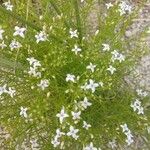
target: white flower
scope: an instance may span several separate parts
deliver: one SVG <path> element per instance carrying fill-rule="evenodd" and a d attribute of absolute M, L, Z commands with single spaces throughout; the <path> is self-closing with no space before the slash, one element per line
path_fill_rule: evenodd
<path fill-rule="evenodd" d="M 77 135 L 76 135 L 79 131 L 79 129 L 76 129 L 72 126 L 70 126 L 70 130 L 67 134 L 67 136 L 71 136 L 76 140 L 77 140 L 79 136 Z"/>
<path fill-rule="evenodd" d="M 109 142 L 110 147 L 113 149 L 117 147 L 116 142 L 116 140 L 114 138 L 113 140 Z"/>
<path fill-rule="evenodd" d="M 62 124 L 64 119 L 68 117 L 69 117 L 69 115 L 65 113 L 64 107 L 62 107 L 61 112 L 56 115 L 56 117 L 58 117 L 61 124 Z"/>
<path fill-rule="evenodd" d="M 70 82 L 69 81 L 75 82 L 75 75 L 69 74 L 67 74 L 66 78 L 66 82 Z"/>
<path fill-rule="evenodd" d="M 132 102 L 130 106 L 134 109 L 132 110 L 136 111 L 141 105 L 141 103 L 137 98 L 133 104 Z"/>
<path fill-rule="evenodd" d="M 111 60 L 112 60 L 113 63 L 116 59 L 117 60 L 121 63 L 123 61 L 125 61 L 125 56 L 117 51 L 118 50 L 113 50 L 115 51 L 111 52 L 112 56 Z"/>
<path fill-rule="evenodd" d="M 96 89 L 99 85 L 100 84 L 93 82 L 95 81 L 91 79 L 90 78 L 89 83 L 86 88 L 91 90 L 92 92 L 93 93 L 94 93 Z"/>
<path fill-rule="evenodd" d="M 87 109 L 87 107 L 92 105 L 93 104 L 89 102 L 86 96 L 82 102 L 81 100 L 81 106 L 85 109 Z"/>
<path fill-rule="evenodd" d="M 130 130 L 127 131 L 123 133 L 128 137 L 126 138 L 133 138 L 133 135 L 132 135 Z"/>
<path fill-rule="evenodd" d="M 39 145 L 37 139 L 31 139 L 30 141 L 32 150 L 38 150 L 38 148 L 36 148 L 40 146 Z"/>
<path fill-rule="evenodd" d="M 60 129 L 57 129 L 56 132 L 56 137 L 59 138 L 63 135 L 65 135 L 65 133 L 60 131 Z"/>
<path fill-rule="evenodd" d="M 47 79 L 41 80 L 39 85 L 38 83 L 37 86 L 39 86 L 42 90 L 46 90 L 44 89 L 47 88 L 49 85 L 49 81 Z"/>
<path fill-rule="evenodd" d="M 110 65 L 108 69 L 106 70 L 110 71 L 111 75 L 112 73 L 113 75 L 116 70 L 116 68 L 114 68 L 114 67 Z"/>
<path fill-rule="evenodd" d="M 128 145 L 128 146 L 132 144 L 134 141 L 132 138 L 128 138 L 127 137 L 126 142 Z"/>
<path fill-rule="evenodd" d="M 87 131 L 91 126 L 92 125 L 85 123 L 87 122 L 83 121 L 83 129 L 84 127 Z"/>
<path fill-rule="evenodd" d="M 127 126 L 127 124 L 122 124 L 124 125 L 120 125 L 122 129 L 123 133 L 124 132 L 130 131 L 129 130 Z"/>
<path fill-rule="evenodd" d="M 127 124 L 123 124 L 125 125 L 120 125 L 124 134 L 127 136 L 126 143 L 129 145 L 133 143 L 134 142 L 133 139 L 133 135 L 132 135 L 130 130 L 128 129 Z"/>
<path fill-rule="evenodd" d="M 93 145 L 92 141 L 90 144 L 86 146 L 83 150 L 97 150 L 97 148 L 93 146 Z"/>
<path fill-rule="evenodd" d="M 26 118 L 27 118 L 27 108 L 23 108 L 21 105 L 20 111 L 21 109 L 20 114 L 20 115 Z"/>
<path fill-rule="evenodd" d="M 132 7 L 129 5 L 124 1 L 122 1 L 119 5 L 120 9 L 119 7 L 120 16 L 125 15 L 123 14 L 129 13 L 130 14 L 132 10 Z"/>
<path fill-rule="evenodd" d="M 33 75 L 35 78 L 36 74 L 36 69 L 32 67 L 30 67 L 30 70 L 28 72 L 29 75 Z"/>
<path fill-rule="evenodd" d="M 0 97 L 3 93 L 7 93 L 6 86 L 7 88 L 7 84 L 3 85 L 5 86 L 0 86 Z"/>
<path fill-rule="evenodd" d="M 133 104 L 132 102 L 130 106 L 133 108 L 134 111 L 138 111 L 137 115 L 138 114 L 144 114 L 144 110 L 142 106 L 141 107 L 141 103 L 137 98 L 134 102 Z"/>
<path fill-rule="evenodd" d="M 13 6 L 10 2 L 10 0 L 7 2 L 3 3 L 3 4 L 6 8 L 8 10 L 12 11 Z"/>
<path fill-rule="evenodd" d="M 147 92 L 142 90 L 143 89 L 137 89 L 136 91 L 138 96 L 145 97 L 149 94 Z"/>
<path fill-rule="evenodd" d="M 73 110 L 71 113 L 73 117 L 73 120 L 80 119 L 81 111 L 77 112 L 73 112 Z"/>
<path fill-rule="evenodd" d="M 2 35 L 5 31 L 2 29 L 0 29 L 0 40 L 3 40 L 3 35 Z"/>
<path fill-rule="evenodd" d="M 4 42 L 3 40 L 1 44 L 0 42 L 0 47 L 3 49 L 8 46 L 4 43 Z"/>
<path fill-rule="evenodd" d="M 81 50 L 81 48 L 79 48 L 76 44 L 72 50 L 73 53 L 74 51 L 77 56 L 78 52 L 80 52 Z"/>
<path fill-rule="evenodd" d="M 143 107 L 139 107 L 138 110 L 137 114 L 143 114 L 144 116 L 144 108 Z"/>
<path fill-rule="evenodd" d="M 31 57 L 30 58 L 27 58 L 28 61 L 28 60 L 30 65 L 34 65 L 35 66 L 34 63 L 36 63 L 37 64 L 38 61 L 38 64 L 40 64 L 38 60 L 36 60 L 35 58 Z M 38 66 L 41 66 L 41 65 L 38 65 Z M 37 66 L 37 65 L 36 65 Z"/>
<path fill-rule="evenodd" d="M 102 44 L 103 48 L 102 50 L 105 51 L 110 51 L 110 47 L 109 44 Z"/>
<path fill-rule="evenodd" d="M 17 26 L 15 26 L 15 31 L 13 35 L 13 36 L 17 36 L 18 35 L 22 37 L 23 39 L 24 37 L 24 33 L 26 30 L 26 28 L 21 28 Z"/>
<path fill-rule="evenodd" d="M 95 71 L 96 65 L 93 65 L 90 61 L 90 63 L 86 68 L 86 69 L 90 69 L 92 73 Z"/>
<path fill-rule="evenodd" d="M 7 93 L 13 98 L 16 92 L 16 90 L 10 87 L 9 86 Z"/>
<path fill-rule="evenodd" d="M 60 145 L 60 141 L 58 141 L 57 137 L 53 137 L 55 138 L 51 140 L 51 144 L 52 143 L 54 147 L 56 147 Z"/>
<path fill-rule="evenodd" d="M 70 34 L 71 38 L 75 37 L 78 38 L 77 30 L 74 30 L 74 32 L 71 28 L 70 30 Z"/>
<path fill-rule="evenodd" d="M 114 7 L 113 6 L 111 2 L 110 3 L 106 3 L 106 5 L 107 9 L 112 8 L 110 7 Z"/>
<path fill-rule="evenodd" d="M 18 49 L 22 47 L 22 46 L 18 41 L 14 40 L 12 40 L 11 44 L 8 46 L 12 49 L 10 50 L 17 49 Z"/>
<path fill-rule="evenodd" d="M 29 69 L 28 74 L 34 77 L 39 77 L 40 79 L 41 75 L 41 72 L 39 72 L 35 69 L 37 68 L 30 67 L 30 71 Z"/>
<path fill-rule="evenodd" d="M 45 32 L 46 31 L 39 31 L 41 32 L 36 34 L 38 35 L 35 35 L 36 41 L 38 43 L 41 41 L 46 41 L 48 36 Z"/>

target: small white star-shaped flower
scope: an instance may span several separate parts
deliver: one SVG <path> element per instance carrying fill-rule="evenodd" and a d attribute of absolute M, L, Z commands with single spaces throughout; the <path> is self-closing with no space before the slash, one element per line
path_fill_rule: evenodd
<path fill-rule="evenodd" d="M 115 149 L 117 147 L 116 140 L 114 138 L 113 140 L 109 142 L 110 147 L 113 149 Z"/>
<path fill-rule="evenodd" d="M 61 124 L 62 124 L 64 119 L 70 116 L 66 113 L 65 112 L 64 107 L 62 107 L 61 112 L 56 115 L 56 117 L 58 117 Z"/>
<path fill-rule="evenodd" d="M 141 105 L 141 102 L 137 99 L 136 99 L 133 104 L 132 102 L 130 106 L 134 109 L 132 110 L 136 111 Z"/>
<path fill-rule="evenodd" d="M 72 50 L 73 53 L 74 51 L 77 56 L 78 52 L 81 52 L 82 51 L 81 48 L 79 48 L 76 44 Z"/>
<path fill-rule="evenodd" d="M 100 84 L 93 82 L 95 81 L 91 79 L 90 78 L 89 83 L 86 88 L 91 90 L 92 92 L 93 93 L 94 93 L 96 89 L 99 85 Z"/>
<path fill-rule="evenodd" d="M 143 89 L 137 89 L 136 91 L 138 96 L 146 97 L 148 94 L 147 92 L 142 90 Z"/>
<path fill-rule="evenodd" d="M 90 61 L 90 63 L 86 68 L 86 69 L 90 69 L 92 73 L 95 71 L 96 65 L 93 65 Z"/>
<path fill-rule="evenodd" d="M 69 74 L 67 74 L 66 78 L 66 82 L 70 82 L 69 81 L 75 82 L 75 75 Z"/>
<path fill-rule="evenodd" d="M 103 48 L 103 51 L 110 51 L 110 47 L 109 44 L 102 44 Z"/>
<path fill-rule="evenodd" d="M 127 128 L 127 124 L 120 125 L 121 129 L 122 127 L 123 132 L 129 131 L 128 126 Z"/>
<path fill-rule="evenodd" d="M 13 7 L 13 6 L 10 2 L 10 0 L 7 2 L 3 3 L 3 4 L 6 8 L 8 10 L 12 11 Z"/>
<path fill-rule="evenodd" d="M 139 107 L 138 110 L 137 114 L 140 114 L 138 115 L 143 114 L 144 116 L 144 108 L 143 107 Z"/>
<path fill-rule="evenodd" d="M 76 129 L 72 126 L 70 126 L 70 130 L 67 134 L 67 136 L 71 136 L 76 140 L 77 140 L 79 136 L 77 135 L 76 135 L 79 131 L 79 129 Z"/>
<path fill-rule="evenodd" d="M 93 145 L 92 141 L 90 144 L 86 146 L 83 150 L 97 150 L 97 148 L 93 146 Z"/>
<path fill-rule="evenodd" d="M 27 58 L 27 61 L 29 61 L 29 64 L 32 65 L 36 62 L 38 61 L 34 58 L 32 57 L 29 58 Z"/>
<path fill-rule="evenodd" d="M 25 118 L 27 118 L 27 108 L 23 108 L 21 105 L 20 111 L 20 115 L 24 117 Z"/>
<path fill-rule="evenodd" d="M 1 44 L 0 42 L 0 47 L 3 49 L 8 46 L 4 43 L 4 42 L 3 40 Z"/>
<path fill-rule="evenodd" d="M 127 137 L 126 142 L 128 146 L 132 144 L 134 141 L 132 138 L 128 138 Z"/>
<path fill-rule="evenodd" d="M 60 140 L 59 142 L 57 137 L 53 137 L 55 138 L 51 140 L 51 145 L 52 143 L 55 148 L 60 145 Z"/>
<path fill-rule="evenodd" d="M 15 33 L 14 31 L 13 36 L 17 36 L 18 35 L 22 37 L 22 38 L 26 37 L 24 35 L 24 33 L 26 30 L 26 28 L 21 28 L 17 26 L 15 26 Z"/>
<path fill-rule="evenodd" d="M 114 68 L 114 67 L 110 65 L 108 69 L 106 70 L 110 71 L 111 75 L 112 73 L 113 75 L 116 70 L 116 68 Z"/>
<path fill-rule="evenodd" d="M 9 86 L 7 93 L 13 98 L 16 93 L 16 90 L 10 87 Z"/>
<path fill-rule="evenodd" d="M 40 31 L 39 34 L 38 32 L 36 36 L 35 34 L 36 42 L 39 43 L 40 41 L 44 41 L 48 40 L 47 37 L 48 39 L 48 35 L 44 32 L 46 31 Z"/>
<path fill-rule="evenodd" d="M 11 50 L 16 49 L 18 49 L 22 47 L 22 46 L 18 41 L 14 40 L 13 39 L 9 46 Z"/>
<path fill-rule="evenodd" d="M 85 109 L 87 109 L 87 107 L 92 105 L 93 104 L 89 102 L 86 96 L 82 102 L 81 100 L 81 106 Z"/>
<path fill-rule="evenodd" d="M 5 93 L 9 92 L 6 90 L 7 86 L 7 84 L 6 84 L 0 87 L 0 96 L 4 93 Z"/>
<path fill-rule="evenodd" d="M 0 40 L 3 40 L 3 35 L 2 35 L 5 31 L 2 29 L 0 29 Z"/>
<path fill-rule="evenodd" d="M 78 38 L 78 35 L 77 30 L 74 30 L 74 32 L 71 28 L 70 30 L 70 34 L 71 38 L 75 37 Z"/>
<path fill-rule="evenodd" d="M 36 85 L 41 88 L 43 90 L 45 90 L 45 87 L 46 89 L 49 85 L 49 81 L 46 79 L 42 80 L 41 80 L 39 84 Z"/>
<path fill-rule="evenodd" d="M 85 123 L 87 122 L 83 121 L 83 129 L 84 127 L 87 131 L 91 126 L 92 125 Z"/>
<path fill-rule="evenodd" d="M 73 110 L 71 113 L 73 117 L 73 120 L 80 119 L 81 111 L 77 112 L 73 112 Z"/>
<path fill-rule="evenodd" d="M 59 138 L 63 135 L 65 135 L 65 133 L 63 131 L 62 133 L 60 129 L 57 129 L 56 132 L 56 137 Z"/>
<path fill-rule="evenodd" d="M 107 9 L 108 9 L 114 6 L 112 4 L 111 2 L 106 4 Z"/>

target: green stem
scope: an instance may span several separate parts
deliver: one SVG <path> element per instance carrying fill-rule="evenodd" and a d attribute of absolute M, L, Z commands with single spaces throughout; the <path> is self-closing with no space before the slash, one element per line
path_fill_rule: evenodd
<path fill-rule="evenodd" d="M 37 26 L 34 24 L 28 21 L 27 20 L 20 17 L 14 13 L 6 10 L 6 9 L 1 6 L 0 7 L 0 11 L 9 16 L 12 17 L 18 21 L 23 22 L 21 23 L 25 23 L 24 24 L 29 26 L 37 31 L 41 31 L 43 29 L 41 27 Z M 56 41 L 60 43 L 64 43 L 65 42 L 59 39 L 55 36 L 53 35 L 49 35 L 49 37 Z"/>
<path fill-rule="evenodd" d="M 76 17 L 77 29 L 79 33 L 79 44 L 81 44 L 82 40 L 82 30 L 81 25 L 82 27 L 81 22 L 80 13 L 78 1 L 77 0 L 73 0 L 73 1 L 75 12 Z"/>
<path fill-rule="evenodd" d="M 0 11 L 9 16 L 12 17 L 18 21 L 19 21 L 25 24 L 38 31 L 41 31 L 43 29 L 35 25 L 30 22 L 29 22 L 26 20 L 20 17 L 14 13 L 6 10 L 6 9 L 1 6 L 0 7 Z"/>
<path fill-rule="evenodd" d="M 51 5 L 59 16 L 61 16 L 62 13 L 53 0 L 49 0 Z M 66 19 L 64 22 L 65 26 L 69 29 L 70 27 L 66 21 Z"/>

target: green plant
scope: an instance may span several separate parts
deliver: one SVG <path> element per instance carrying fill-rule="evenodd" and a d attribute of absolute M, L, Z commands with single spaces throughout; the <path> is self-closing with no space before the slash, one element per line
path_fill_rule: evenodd
<path fill-rule="evenodd" d="M 98 23 L 99 29 L 92 35 L 87 34 L 89 29 L 87 25 L 89 10 L 91 10 L 94 2 L 91 0 L 81 2 L 77 0 L 72 0 L 68 1 L 62 0 L 44 0 L 37 5 L 33 6 L 30 0 L 26 1 L 14 1 L 12 11 L 10 2 L 4 3 L 0 8 L 1 21 L 0 38 L 1 42 L 0 69 L 1 84 L 0 91 L 1 100 L 0 111 L 0 121 L 2 126 L 10 133 L 10 137 L 2 147 L 6 149 L 24 149 L 25 146 L 32 149 L 40 149 L 44 150 L 65 148 L 67 150 L 74 149 L 78 150 L 83 149 L 88 150 L 93 147 L 92 150 L 103 149 L 108 149 L 117 146 L 117 143 L 123 145 L 125 140 L 129 146 L 134 142 L 133 137 L 139 134 L 143 134 L 143 130 L 147 127 L 149 122 L 148 111 L 142 107 L 144 102 L 148 101 L 147 93 L 140 90 L 134 91 L 126 81 L 125 77 L 129 75 L 140 56 L 146 52 L 144 48 L 142 50 L 140 44 L 135 43 L 134 49 L 129 47 L 130 39 L 125 39 L 124 34 L 127 28 L 131 23 L 132 19 L 136 17 L 138 10 L 134 10 L 131 6 L 124 2 L 116 3 L 112 6 L 107 4 L 107 16 L 100 18 Z M 143 99 L 142 104 L 139 99 Z"/>

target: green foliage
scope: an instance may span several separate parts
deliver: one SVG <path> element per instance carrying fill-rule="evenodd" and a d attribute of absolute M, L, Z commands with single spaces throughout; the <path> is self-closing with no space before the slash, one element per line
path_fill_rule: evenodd
<path fill-rule="evenodd" d="M 10 134 L 10 138 L 1 144 L 4 149 L 22 149 L 23 142 L 27 146 L 32 148 L 30 140 L 36 139 L 38 144 L 37 149 L 48 150 L 61 148 L 54 148 L 51 142 L 55 135 L 56 129 L 60 128 L 63 132 L 68 133 L 70 124 L 79 130 L 79 139 L 77 140 L 65 135 L 61 139 L 64 143 L 64 149 L 69 150 L 79 150 L 93 141 L 95 147 L 105 149 L 109 149 L 108 142 L 115 138 L 118 144 L 123 145 L 126 137 L 119 126 L 126 123 L 134 136 L 141 135 L 148 125 L 149 119 L 149 113 L 145 108 L 144 115 L 135 113 L 130 105 L 138 97 L 137 94 L 125 79 L 133 69 L 139 57 L 145 53 L 145 48 L 141 49 L 141 45 L 139 44 L 140 38 L 132 39 L 135 46 L 134 48 L 129 47 L 130 39 L 125 39 L 124 34 L 128 26 L 132 23 L 132 19 L 136 17 L 138 11 L 141 6 L 131 14 L 120 15 L 118 11 L 118 4 L 114 4 L 114 6 L 107 11 L 107 17 L 99 16 L 98 29 L 97 33 L 92 35 L 87 34 L 89 29 L 87 25 L 89 14 L 95 1 L 89 0 L 83 3 L 76 0 L 43 0 L 35 5 L 29 0 L 13 1 L 12 3 L 14 7 L 12 12 L 7 10 L 4 6 L 0 6 L 0 22 L 1 28 L 5 30 L 4 35 L 4 40 L 7 47 L 3 49 L 1 47 L 0 62 L 0 86 L 6 84 L 16 90 L 16 94 L 12 97 L 5 93 L 1 95 L 0 116 L 0 125 L 4 127 Z M 81 119 L 76 125 L 71 116 L 71 111 L 75 111 L 76 102 L 83 101 L 85 96 L 93 104 L 85 110 L 81 112 Z M 33 57 L 41 62 L 41 66 L 38 70 L 41 74 L 41 78 L 33 77 L 28 74 L 30 67 L 29 63 L 26 59 Z M 90 79 L 94 80 L 96 83 L 103 82 L 104 86 L 99 86 L 93 94 L 89 89 L 85 91 L 80 88 Z M 125 61 L 121 62 L 117 61 L 112 62 L 112 52 L 117 49 L 121 54 L 125 55 Z M 24 27 L 28 30 L 25 33 L 25 39 L 18 36 L 13 36 L 15 26 Z M 42 30 L 48 34 L 48 40 L 42 42 L 36 43 L 35 35 Z M 63 124 L 60 124 L 59 119 L 55 116 L 59 113 L 63 106 L 70 117 L 66 118 Z M 10 50 L 9 45 L 14 38 L 21 43 L 22 48 Z M 66 74 L 72 74 L 81 77 L 75 82 L 66 82 Z M 37 86 L 42 79 L 48 79 L 50 85 L 43 90 Z M 75 44 L 83 50 L 76 55 L 71 51 Z M 71 38 L 69 33 L 70 29 L 78 31 L 78 38 Z M 93 73 L 85 68 L 91 63 L 96 65 L 96 69 Z M 27 108 L 27 118 L 20 115 L 20 107 Z M 83 129 L 83 120 L 89 123 L 92 127 L 88 130 Z M 110 51 L 103 51 L 103 43 L 110 44 Z M 112 74 L 107 70 L 111 64 L 117 70 Z M 147 97 L 142 100 L 142 105 L 148 101 Z"/>

